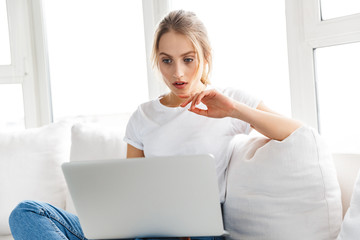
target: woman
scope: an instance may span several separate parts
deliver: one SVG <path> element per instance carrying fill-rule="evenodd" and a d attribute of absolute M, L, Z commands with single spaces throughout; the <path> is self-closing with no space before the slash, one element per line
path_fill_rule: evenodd
<path fill-rule="evenodd" d="M 283 140 L 301 125 L 299 122 L 279 115 L 267 108 L 263 103 L 241 91 L 232 89 L 218 90 L 210 86 L 208 78 L 211 68 L 212 59 L 210 46 L 205 27 L 193 13 L 182 11 L 175 11 L 168 14 L 160 23 L 156 32 L 153 47 L 153 64 L 157 67 L 171 92 L 149 102 L 142 104 L 132 116 L 128 124 L 125 140 L 128 144 L 127 158 L 164 155 L 197 154 L 212 153 L 216 160 L 221 196 L 221 200 L 224 201 L 225 185 L 225 172 L 231 152 L 231 139 L 237 134 L 249 134 L 250 126 L 271 139 Z"/>
<path fill-rule="evenodd" d="M 271 111 L 260 101 L 241 91 L 232 89 L 218 90 L 210 86 L 208 77 L 212 66 L 212 60 L 211 49 L 205 28 L 193 12 L 175 11 L 168 14 L 160 23 L 155 35 L 153 50 L 153 62 L 160 72 L 170 92 L 156 99 L 140 105 L 129 120 L 126 132 L 125 140 L 128 144 L 127 158 L 157 156 L 212 153 L 215 157 L 220 190 L 220 200 L 224 203 L 225 189 L 225 173 L 232 149 L 231 141 L 236 134 L 249 134 L 251 127 L 270 138 L 282 141 L 301 125 L 299 122 L 281 116 Z M 10 217 L 10 225 L 14 239 L 85 239 L 77 217 L 67 212 L 45 203 L 27 201 L 21 203 L 15 208 Z M 193 239 L 223 239 L 219 237 L 192 238 Z"/>

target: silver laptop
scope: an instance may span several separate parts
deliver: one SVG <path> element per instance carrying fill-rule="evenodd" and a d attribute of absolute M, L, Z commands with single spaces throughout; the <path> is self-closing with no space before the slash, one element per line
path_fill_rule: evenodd
<path fill-rule="evenodd" d="M 118 160 L 82 161 L 69 162 L 62 165 L 63 172 L 82 227 L 86 237 L 90 239 L 102 239 L 171 237 L 198 236 L 219 236 L 224 234 L 223 224 L 214 158 L 209 155 L 197 155 L 195 156 L 182 156 L 122 159 Z"/>

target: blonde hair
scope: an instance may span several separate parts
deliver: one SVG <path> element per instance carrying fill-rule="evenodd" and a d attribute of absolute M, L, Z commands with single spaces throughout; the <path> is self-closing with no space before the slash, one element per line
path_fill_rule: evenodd
<path fill-rule="evenodd" d="M 167 16 L 166 15 L 163 19 L 159 24 L 155 33 L 151 57 L 154 68 L 155 66 L 159 71 L 159 46 L 160 38 L 166 33 L 173 31 L 185 35 L 192 43 L 195 49 L 199 62 L 197 73 L 197 77 L 201 75 L 200 79 L 203 84 L 207 85 L 209 82 L 209 77 L 212 67 L 212 57 L 211 48 L 206 29 L 204 25 L 197 17 L 195 13 L 187 11 L 181 10 L 171 11 Z"/>

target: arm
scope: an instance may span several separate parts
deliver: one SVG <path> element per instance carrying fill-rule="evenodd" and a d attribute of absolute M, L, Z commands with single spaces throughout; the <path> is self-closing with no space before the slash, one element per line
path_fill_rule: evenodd
<path fill-rule="evenodd" d="M 282 116 L 274 112 L 265 106 L 263 102 L 260 103 L 256 109 L 254 109 L 244 104 L 234 102 L 234 109 L 232 113 L 232 117 L 238 118 L 249 123 L 251 127 L 269 138 L 281 141 L 287 137 L 302 125 L 300 122 L 293 119 Z"/>
<path fill-rule="evenodd" d="M 181 106 L 185 107 L 189 102 L 193 102 L 188 110 L 197 114 L 205 116 L 217 118 L 230 117 L 236 118 L 247 122 L 256 130 L 269 138 L 279 140 L 281 141 L 302 125 L 300 122 L 280 115 L 272 111 L 261 102 L 256 109 L 254 109 L 242 103 L 236 101 L 214 90 L 207 90 L 192 96 L 185 101 Z M 203 110 L 195 107 L 202 101 L 207 106 L 208 110 Z"/>
<path fill-rule="evenodd" d="M 144 154 L 143 150 L 141 150 L 132 146 L 133 145 L 127 144 L 127 158 L 136 158 L 145 157 Z"/>

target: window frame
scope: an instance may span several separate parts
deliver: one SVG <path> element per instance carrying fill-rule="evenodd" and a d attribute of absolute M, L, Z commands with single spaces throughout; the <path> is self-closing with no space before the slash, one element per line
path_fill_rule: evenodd
<path fill-rule="evenodd" d="M 318 130 L 319 126 L 318 107 L 316 91 L 316 72 L 314 60 L 314 50 L 317 48 L 357 42 L 360 42 L 360 14 L 356 14 L 327 20 L 322 20 L 321 15 L 320 0 L 285 0 L 288 43 L 289 69 L 292 113 L 293 117 L 302 121 Z"/>
<path fill-rule="evenodd" d="M 157 25 L 169 10 L 170 8 L 170 0 L 142 0 L 144 25 L 145 37 L 146 53 L 148 84 L 149 99 L 154 99 L 158 97 L 165 92 L 167 88 L 165 84 L 157 78 L 157 77 L 152 66 L 151 56 L 154 34 L 155 28 L 156 30 Z"/>

